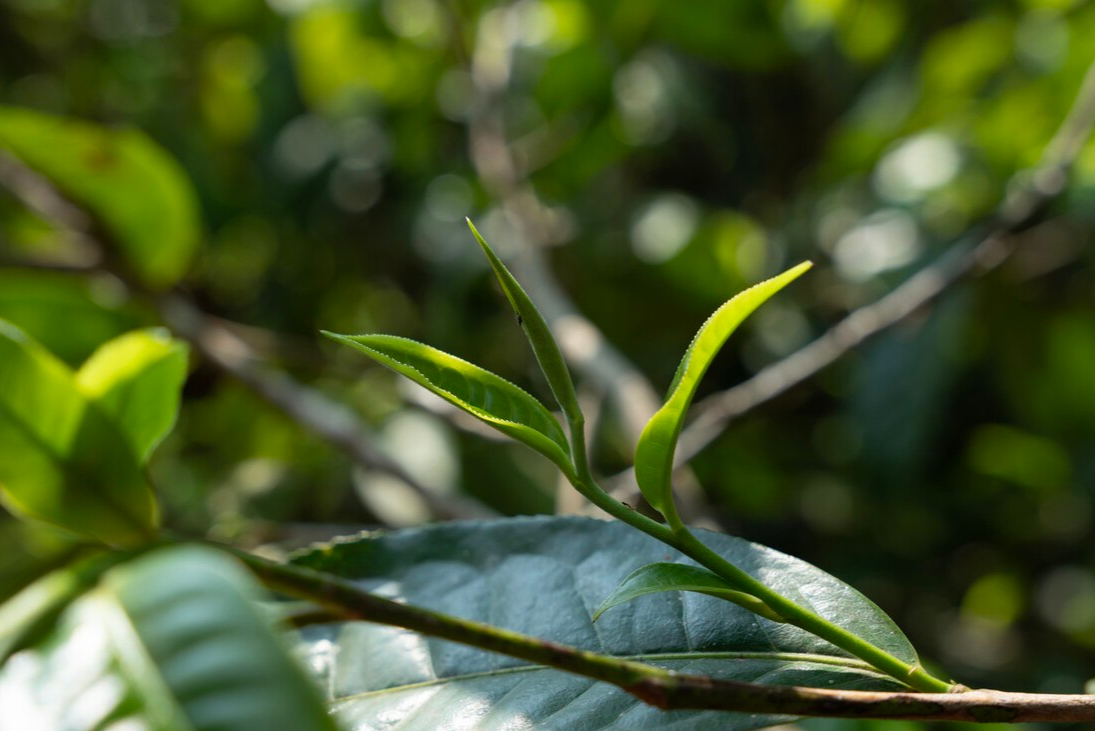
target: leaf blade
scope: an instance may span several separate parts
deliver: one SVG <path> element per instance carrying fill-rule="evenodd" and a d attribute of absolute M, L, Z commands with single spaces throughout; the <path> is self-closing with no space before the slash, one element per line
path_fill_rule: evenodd
<path fill-rule="evenodd" d="M 571 423 L 580 422 L 583 418 L 569 369 L 546 320 L 519 283 L 481 235 L 470 219 L 466 218 L 468 226 L 487 258 L 506 296 L 518 317 L 520 325 L 530 343 L 542 371 L 554 396 Z M 585 438 L 582 434 L 573 438 Z"/>
<path fill-rule="evenodd" d="M 80 392 L 69 369 L 14 326 L 0 320 L 0 382 L 6 386 L 0 390 L 0 495 L 14 512 L 111 545 L 132 545 L 151 539 L 158 525 L 158 509 L 152 490 L 125 437 L 106 414 Z"/>
<path fill-rule="evenodd" d="M 181 388 L 186 377 L 188 349 L 184 342 L 174 339 L 161 327 L 127 333 L 101 346 L 76 372 L 77 384 L 84 394 L 98 403 L 119 425 L 142 463 L 146 462 L 153 451 L 174 426 L 180 402 Z"/>
<path fill-rule="evenodd" d="M 363 588 L 418 605 L 612 656 L 645 661 L 667 669 L 742 681 L 882 690 L 902 687 L 838 649 L 793 625 L 771 623 L 735 605 L 697 593 L 655 594 L 616 608 L 594 624 L 589 617 L 599 602 L 634 569 L 665 558 L 665 545 L 622 524 L 577 518 L 539 517 L 441 525 L 341 539 L 296 556 L 295 563 L 340 575 Z M 377 625 L 352 622 L 306 628 L 301 633 L 301 648 L 325 686 L 332 688 L 339 717 L 357 731 L 402 720 L 401 731 L 497 731 L 508 728 L 579 728 L 606 731 L 671 727 L 679 731 L 743 731 L 786 719 L 708 712 L 661 712 L 612 687 L 520 661 Z M 703 540 L 721 555 L 794 600 L 912 663 L 916 651 L 878 608 L 853 589 L 802 561 L 728 535 L 704 533 Z"/>
<path fill-rule="evenodd" d="M 646 565 L 629 574 L 601 604 L 592 616 L 594 622 L 607 610 L 642 596 L 669 591 L 690 591 L 704 594 L 729 601 L 774 622 L 784 622 L 782 618 L 758 598 L 735 589 L 715 574 L 701 567 L 684 564 L 658 563 Z"/>
<path fill-rule="evenodd" d="M 539 401 L 513 384 L 492 373 L 461 359 L 416 341 L 389 335 L 370 335 L 348 336 L 325 332 L 325 336 L 356 349 L 385 366 L 407 377 L 498 430 L 538 451 L 566 471 L 571 470 L 568 441 L 559 423 Z"/>
<path fill-rule="evenodd" d="M 740 293 L 723 305 L 702 325 L 686 351 L 672 381 L 666 401 L 646 425 L 636 448 L 635 463 L 635 476 L 645 498 L 656 509 L 663 513 L 672 508 L 671 479 L 674 452 L 686 413 L 700 381 L 715 356 L 728 338 L 746 317 L 772 296 L 811 267 L 811 262 L 804 262 L 777 276 L 756 285 Z"/>
<path fill-rule="evenodd" d="M 253 603 L 264 595 L 242 567 L 217 550 L 190 546 L 161 549 L 110 571 L 90 594 L 77 601 L 64 615 L 55 634 L 0 667 L 0 696 L 22 698 L 22 703 L 0 705 L 0 727 L 20 728 L 20 714 L 33 714 L 41 731 L 59 731 L 73 727 L 64 710 L 77 705 L 95 708 L 99 717 L 85 718 L 86 728 L 100 728 L 122 718 L 134 727 L 173 731 L 300 731 L 338 731 L 315 688 Z"/>
<path fill-rule="evenodd" d="M 46 178 L 103 222 L 132 270 L 149 286 L 159 289 L 168 287 L 183 276 L 199 247 L 200 234 L 197 196 L 180 164 L 145 134 L 135 129 L 113 129 L 76 119 L 56 116 L 22 108 L 0 106 L 0 145 Z"/>

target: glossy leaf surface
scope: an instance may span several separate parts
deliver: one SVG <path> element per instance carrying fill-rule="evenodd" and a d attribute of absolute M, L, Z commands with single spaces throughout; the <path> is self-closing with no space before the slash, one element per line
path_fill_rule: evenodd
<path fill-rule="evenodd" d="M 710 595 L 739 605 L 773 621 L 783 621 L 779 616 L 759 599 L 751 595 L 737 590 L 715 574 L 702 567 L 683 564 L 657 563 L 641 567 L 626 577 L 607 599 L 598 607 L 593 617 L 595 622 L 606 610 L 645 595 L 670 591 L 690 591 Z"/>
<path fill-rule="evenodd" d="M 184 343 L 174 339 L 164 329 L 149 329 L 129 333 L 104 344 L 84 364 L 76 374 L 77 383 L 83 392 L 109 414 L 123 431 L 135 453 L 143 463 L 174 425 L 179 406 L 181 388 L 186 377 L 188 348 Z"/>
<path fill-rule="evenodd" d="M 699 330 L 686 351 L 672 381 L 665 403 L 646 425 L 636 448 L 635 465 L 636 479 L 646 500 L 655 508 L 664 513 L 671 499 L 671 478 L 675 448 L 687 411 L 701 379 L 724 343 L 744 319 L 768 299 L 812 266 L 810 262 L 805 262 L 781 274 L 743 291 L 717 309 Z"/>
<path fill-rule="evenodd" d="M 0 320 L 0 438 L 0 485 L 6 505 L 15 512 L 115 546 L 144 542 L 154 534 L 158 522 L 157 509 L 152 490 L 124 433 L 102 409 L 80 391 L 70 369 L 15 327 Z"/>
<path fill-rule="evenodd" d="M 506 296 L 517 315 L 521 326 L 532 347 L 538 362 L 557 401 L 570 419 L 581 418 L 580 409 L 569 370 L 563 356 L 546 320 L 521 286 L 483 238 L 469 218 L 468 225 L 487 258 Z"/>
<path fill-rule="evenodd" d="M 58 731 L 136 728 L 160 731 L 335 731 L 335 726 L 313 685 L 294 661 L 252 602 L 261 596 L 250 575 L 229 558 L 208 548 L 166 548 L 107 574 L 100 586 L 67 610 L 55 632 L 36 647 L 20 652 L 0 668 L 0 728 Z"/>
<path fill-rule="evenodd" d="M 824 641 L 789 624 L 771 623 L 733 604 L 694 592 L 657 593 L 635 599 L 592 622 L 592 614 L 624 577 L 644 564 L 672 559 L 672 551 L 659 542 L 620 523 L 577 518 L 524 518 L 474 523 L 456 523 L 342 540 L 297 556 L 296 563 L 356 580 L 361 587 L 426 607 L 618 657 L 641 658 L 656 665 L 685 672 L 766 683 L 891 690 L 895 684 Z M 354 622 L 302 629 L 301 647 L 347 726 L 358 731 L 399 725 L 400 731 L 493 731 L 502 729 L 620 731 L 669 728 L 678 731 L 738 731 L 773 724 L 782 719 L 710 712 L 660 712 L 618 689 L 566 673 L 393 628 Z M 898 629 L 876 606 L 850 587 L 806 563 L 761 546 L 725 535 L 705 533 L 701 537 L 716 551 L 783 594 L 911 663 L 916 653 Z"/>
<path fill-rule="evenodd" d="M 330 338 L 354 348 L 393 370 L 403 375 L 511 437 L 535 449 L 563 468 L 569 469 L 569 447 L 565 434 L 555 417 L 536 399 L 515 385 L 490 372 L 461 359 L 415 341 L 390 335 L 368 335 L 350 336 L 325 333 Z"/>
<path fill-rule="evenodd" d="M 180 164 L 142 132 L 132 129 L 114 129 L 79 120 L 59 117 L 22 108 L 0 107 L 0 147 L 10 151 L 28 166 L 44 176 L 78 204 L 88 209 L 106 228 L 131 269 L 149 286 L 160 288 L 170 286 L 185 273 L 199 245 L 199 218 L 196 197 Z"/>

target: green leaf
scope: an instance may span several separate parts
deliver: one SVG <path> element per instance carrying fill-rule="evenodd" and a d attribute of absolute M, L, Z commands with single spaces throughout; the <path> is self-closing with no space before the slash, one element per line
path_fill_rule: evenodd
<path fill-rule="evenodd" d="M 181 388 L 186 378 L 188 350 L 183 342 L 171 338 L 167 331 L 160 327 L 126 334 L 101 346 L 76 374 L 77 384 L 86 396 L 96 401 L 119 425 L 143 464 L 174 425 L 180 402 Z"/>
<path fill-rule="evenodd" d="M 113 545 L 127 545 L 145 542 L 154 536 L 158 522 L 157 507 L 152 490 L 124 434 L 106 414 L 80 391 L 70 369 L 15 327 L 0 320 L 0 436 L 0 484 L 5 504 L 15 513 L 57 525 L 69 531 Z"/>
<path fill-rule="evenodd" d="M 837 648 L 793 625 L 770 622 L 733 604 L 698 593 L 659 593 L 640 597 L 591 622 L 591 615 L 626 575 L 646 564 L 668 559 L 662 543 L 623 524 L 579 518 L 541 517 L 450 524 L 342 539 L 296 556 L 296 564 L 340 575 L 367 589 L 421 606 L 613 656 L 640 659 L 665 668 L 728 679 L 849 689 L 894 689 L 900 686 Z M 594 731 L 671 728 L 675 731 L 740 731 L 784 721 L 773 717 L 690 711 L 661 712 L 617 688 L 522 661 L 371 623 L 350 622 L 301 629 L 300 649 L 335 700 L 334 706 L 346 726 L 357 731 L 399 725 L 400 731 L 491 731 L 520 728 L 530 731 L 577 728 Z M 787 597 L 912 664 L 917 653 L 885 614 L 853 588 L 799 560 L 731 536 L 702 532 L 702 540 L 718 553 Z"/>
<path fill-rule="evenodd" d="M 44 176 L 78 204 L 88 209 L 106 228 L 132 270 L 150 287 L 167 288 L 183 276 L 199 246 L 200 234 L 197 198 L 182 167 L 164 150 L 139 130 L 109 128 L 84 121 L 54 116 L 26 109 L 0 106 L 0 145 Z"/>
<path fill-rule="evenodd" d="M 37 731 L 92 730 L 123 727 L 167 731 L 330 731 L 337 729 L 315 688 L 272 631 L 253 602 L 262 596 L 251 577 L 233 560 L 213 549 L 192 547 L 163 549 L 109 572 L 98 587 L 71 606 L 52 635 L 37 646 L 15 655 L 0 670 L 0 698 L 10 699 L 0 705 L 0 728 L 33 728 Z"/>
<path fill-rule="evenodd" d="M 737 590 L 715 574 L 704 568 L 685 564 L 657 563 L 641 567 L 626 577 L 616 589 L 602 603 L 593 615 L 594 622 L 606 611 L 611 608 L 648 594 L 670 591 L 690 591 L 710 595 L 738 605 L 773 621 L 780 622 L 785 621 L 757 597 Z"/>
<path fill-rule="evenodd" d="M 812 266 L 811 262 L 805 262 L 781 274 L 743 291 L 716 310 L 700 329 L 686 351 L 673 380 L 665 403 L 646 425 L 636 448 L 635 467 L 636 479 L 646 500 L 663 514 L 672 509 L 671 479 L 676 445 L 687 411 L 701 379 L 722 346 L 742 321 L 768 299 Z"/>
<path fill-rule="evenodd" d="M 582 420 L 582 415 L 569 370 L 557 343 L 544 317 L 516 280 L 482 237 L 470 219 L 465 220 L 485 254 L 517 316 L 555 398 L 571 422 Z M 584 438 L 584 435 L 575 435 L 575 438 Z"/>
<path fill-rule="evenodd" d="M 11 653 L 34 641 L 56 621 L 57 617 L 69 604 L 95 584 L 104 572 L 122 560 L 124 554 L 120 552 L 112 552 L 88 558 L 52 572 L 32 583 L 0 606 L 0 664 L 7 660 Z"/>
<path fill-rule="evenodd" d="M 349 336 L 323 332 L 327 337 L 352 347 L 391 369 L 407 377 L 498 430 L 538 451 L 566 471 L 571 470 L 567 439 L 558 421 L 539 401 L 515 385 L 486 370 L 429 346 L 404 338 L 386 335 L 369 335 Z"/>

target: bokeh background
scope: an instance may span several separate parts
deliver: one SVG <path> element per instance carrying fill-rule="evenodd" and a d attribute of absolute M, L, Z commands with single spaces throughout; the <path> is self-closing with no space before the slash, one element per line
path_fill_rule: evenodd
<path fill-rule="evenodd" d="M 292 545 L 369 525 L 401 526 L 458 515 L 582 511 L 544 460 L 525 448 L 486 439 L 466 422 L 348 350 L 321 341 L 317 331 L 386 332 L 416 338 L 480 364 L 549 399 L 530 352 L 462 219 L 468 215 L 553 307 L 576 307 L 625 360 L 580 364 L 579 386 L 594 422 L 596 470 L 611 476 L 630 465 L 637 417 L 667 385 L 692 334 L 712 310 L 743 287 L 806 258 L 818 266 L 749 321 L 708 374 L 700 396 L 726 389 L 803 346 L 844 315 L 877 299 L 952 246 L 980 235 L 1011 184 L 1035 163 L 1066 113 L 1095 54 L 1095 5 L 1081 0 L 603 0 L 517 0 L 0 0 L 0 104 L 142 129 L 179 161 L 200 202 L 200 246 L 174 290 L 273 372 L 345 406 L 369 428 L 366 438 L 431 494 L 427 501 L 386 470 L 364 468 L 196 351 L 178 428 L 154 459 L 153 471 L 172 529 L 246 543 Z M 1095 545 L 1091 539 L 1095 473 L 1095 146 L 1085 146 L 1067 187 L 999 269 L 956 285 L 944 297 L 780 398 L 746 414 L 694 460 L 686 496 L 693 519 L 803 557 L 860 588 L 893 615 L 926 657 L 969 686 L 1075 693 L 1095 674 Z M 112 258 L 0 185 L 0 316 L 21 325 L 73 365 L 114 334 L 164 319 L 155 299 L 110 267 Z M 7 595 L 65 555 L 63 542 L 0 518 L 0 593 Z M 814 721 L 809 729 L 917 729 L 918 724 Z"/>

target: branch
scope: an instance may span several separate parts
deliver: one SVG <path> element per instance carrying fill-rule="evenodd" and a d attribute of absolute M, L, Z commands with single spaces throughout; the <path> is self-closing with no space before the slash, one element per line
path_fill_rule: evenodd
<path fill-rule="evenodd" d="M 996 723 L 1045 722 L 1095 722 L 1095 696 L 1010 693 L 983 690 L 944 694 L 931 693 L 846 691 L 746 683 L 678 673 L 635 661 L 602 655 L 500 628 L 431 611 L 373 595 L 340 578 L 294 566 L 271 562 L 234 549 L 229 549 L 273 591 L 315 603 L 320 609 L 315 618 L 371 622 L 399 627 L 565 671 L 615 685 L 648 704 L 667 710 L 697 709 L 780 715 Z"/>
<path fill-rule="evenodd" d="M 1033 223 L 1048 204 L 1064 191 L 1068 172 L 1095 127 L 1095 63 L 1091 63 L 1085 75 L 1071 109 L 1045 150 L 1039 163 L 1033 171 L 1023 171 L 1013 181 L 1014 192 L 1007 196 L 998 211 L 996 229 L 975 244 L 958 244 L 878 301 L 854 311 L 816 340 L 731 389 L 709 397 L 695 406 L 697 416 L 681 434 L 675 460 L 677 466 L 685 464 L 720 435 L 730 422 L 780 395 L 813 376 L 871 337 L 891 327 L 932 302 L 965 276 L 975 271 L 986 272 L 998 266 L 1010 256 L 1015 247 L 1015 235 Z"/>
<path fill-rule="evenodd" d="M 263 363 L 247 343 L 222 324 L 179 296 L 173 295 L 160 298 L 158 304 L 162 319 L 175 332 L 192 343 L 211 364 L 238 380 L 297 423 L 347 455 L 361 466 L 388 474 L 400 480 L 426 504 L 434 516 L 445 519 L 495 517 L 494 511 L 471 499 L 440 496 L 419 482 L 400 465 L 376 447 L 369 428 L 348 408 L 323 394 L 296 381 L 286 374 Z"/>
<path fill-rule="evenodd" d="M 127 286 L 154 300 L 164 322 L 180 336 L 191 342 L 210 364 L 241 382 L 297 423 L 344 453 L 361 466 L 393 476 L 402 482 L 424 502 L 433 515 L 441 519 L 496 517 L 496 512 L 472 498 L 441 496 L 423 485 L 375 445 L 368 427 L 349 409 L 265 362 L 248 342 L 242 338 L 225 322 L 205 312 L 180 294 L 156 297 L 125 276 Z M 0 184 L 41 217 L 76 235 L 95 250 L 91 263 L 39 265 L 54 270 L 86 273 L 105 268 L 100 253 L 109 249 L 109 235 L 89 212 L 68 200 L 46 179 L 8 155 L 0 154 Z M 22 268 L 27 262 L 16 262 Z"/>

